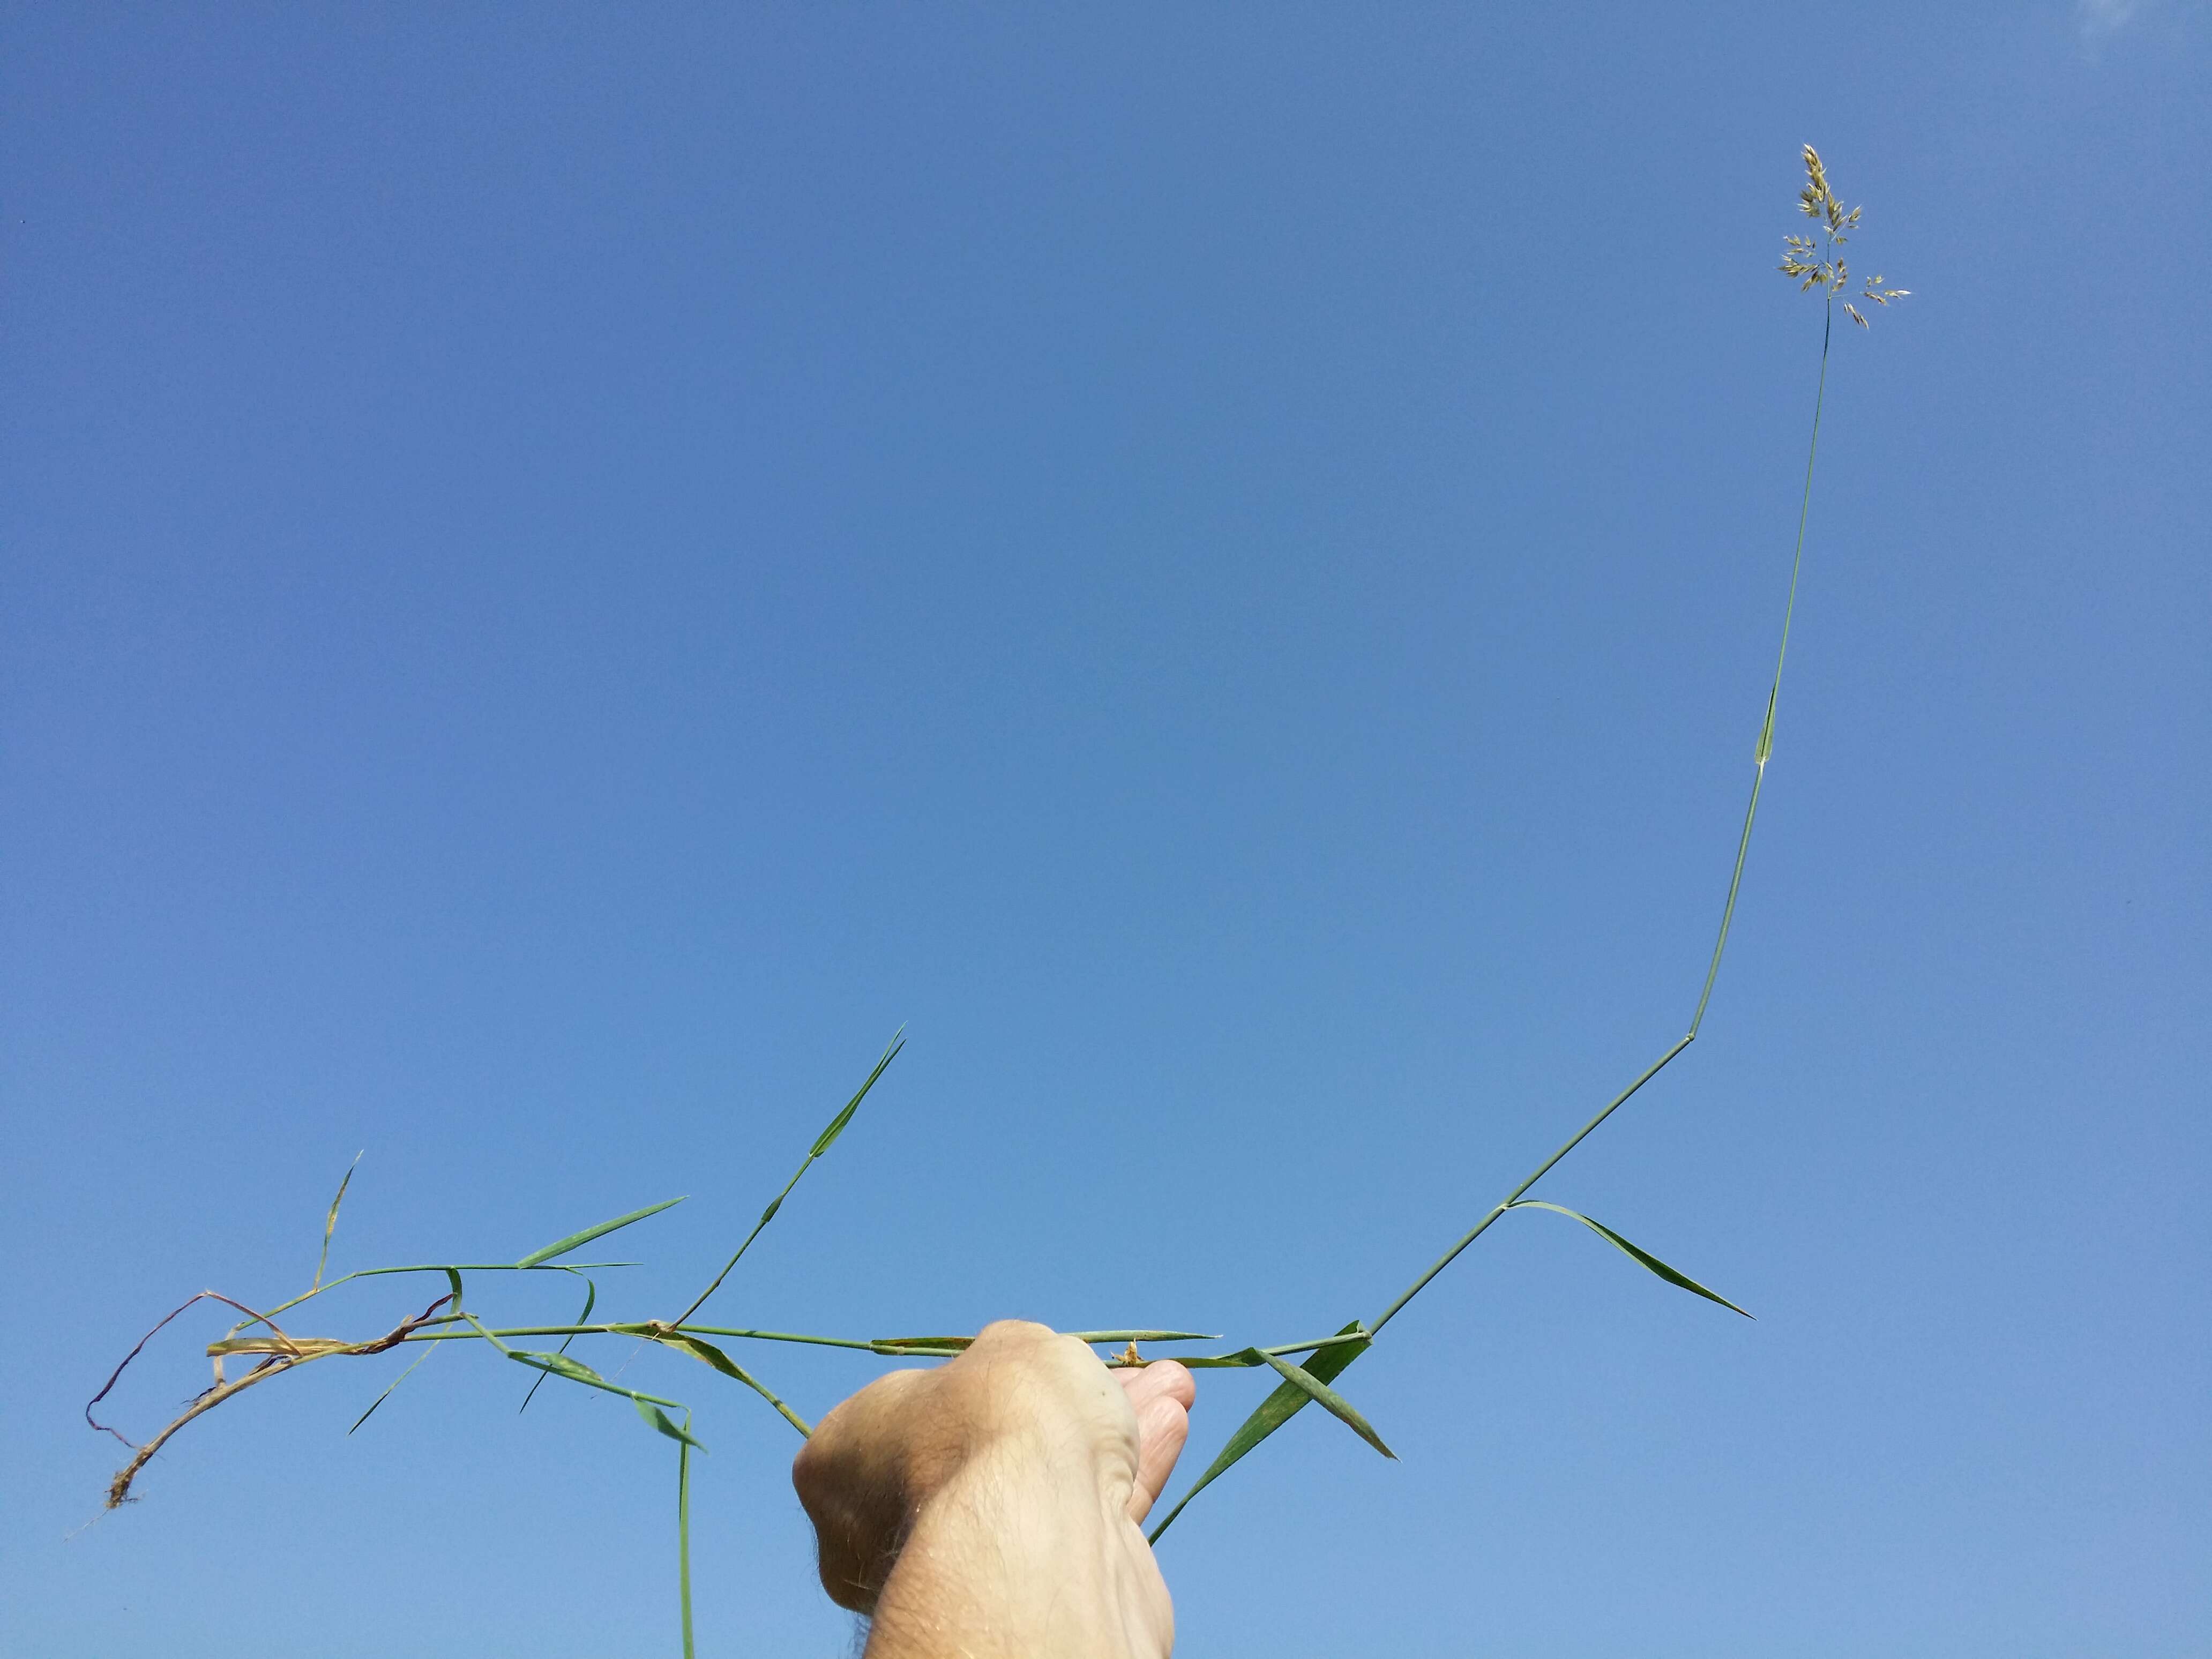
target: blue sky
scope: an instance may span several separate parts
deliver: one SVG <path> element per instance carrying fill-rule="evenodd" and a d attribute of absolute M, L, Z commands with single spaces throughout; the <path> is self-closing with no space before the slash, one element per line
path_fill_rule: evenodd
<path fill-rule="evenodd" d="M 1370 1316 L 1686 1023 L 1725 882 L 1787 574 L 1820 325 L 1774 270 L 1808 139 L 1867 217 L 1856 253 L 1915 296 L 1836 347 L 1791 673 L 1730 958 L 1698 1046 L 1543 1185 L 1753 1310 L 1755 1324 L 1664 1286 L 1556 1216 L 1509 1217 L 1429 1291 L 1345 1382 L 1401 1462 L 1310 1413 L 1189 1510 L 1164 1548 L 1187 1654 L 2196 1654 L 2211 1622 L 2207 1235 L 2208 232 L 2212 15 L 2184 0 L 2017 5 L 1212 9 L 8 9 L 0 179 L 0 1047 L 11 1275 L 0 1631 L 20 1653 L 216 1655 L 286 1630 L 326 1655 L 674 1652 L 671 1458 L 618 1401 L 549 1388 L 524 1417 L 519 1367 L 443 1352 L 350 1439 L 390 1361 L 324 1364 L 230 1404 L 176 1441 L 126 1511 L 94 1522 L 119 1453 L 77 1411 L 148 1323 L 204 1285 L 264 1304 L 303 1286 L 337 1176 L 362 1149 L 334 1263 L 512 1258 L 574 1227 L 678 1193 L 602 1305 L 648 1317 L 687 1301 L 897 1026 L 910 1045 L 714 1307 L 722 1322 L 868 1335 L 1029 1316 L 1289 1341 Z M 610 1346 L 592 1358 L 696 1406 L 701 1651 L 843 1652 L 786 1478 L 790 1431 L 701 1367 Z M 199 1385 L 214 1318 L 173 1326 L 118 1391 L 114 1421 L 147 1433 Z M 813 1416 L 881 1362 L 747 1350 Z M 415 1293 L 380 1288 L 317 1315 L 312 1334 L 374 1331 Z M 1217 1373 L 1195 1419 L 1208 1454 L 1262 1387 Z M 484 1285 L 487 1313 L 565 1318 L 568 1290 Z"/>

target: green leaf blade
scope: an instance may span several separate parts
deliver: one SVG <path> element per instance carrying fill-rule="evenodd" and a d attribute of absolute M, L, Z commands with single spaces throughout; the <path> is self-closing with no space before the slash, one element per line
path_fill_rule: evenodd
<path fill-rule="evenodd" d="M 653 1338 L 663 1345 L 686 1353 L 735 1380 L 750 1383 L 750 1376 L 718 1346 L 698 1338 L 683 1335 L 663 1335 Z"/>
<path fill-rule="evenodd" d="M 720 1347 L 696 1337 L 680 1334 L 655 1331 L 649 1334 L 653 1340 L 690 1355 L 722 1374 L 741 1382 L 760 1395 L 804 1437 L 811 1437 L 812 1427 L 797 1415 L 781 1398 L 731 1358 Z"/>
<path fill-rule="evenodd" d="M 542 1265 L 599 1238 L 684 1201 L 684 1198 L 681 1196 L 625 1214 L 574 1234 L 526 1255 L 514 1264 L 516 1268 L 529 1268 Z"/>
<path fill-rule="evenodd" d="M 879 1352 L 896 1352 L 911 1350 L 955 1352 L 963 1351 L 975 1340 L 972 1336 L 915 1335 L 872 1339 L 871 1346 Z"/>
<path fill-rule="evenodd" d="M 610 1383 L 591 1367 L 562 1353 L 515 1350 L 509 1356 L 517 1362 L 574 1382 L 617 1392 L 629 1393 Z"/>
<path fill-rule="evenodd" d="M 425 1346 L 422 1352 L 387 1386 L 355 1421 L 346 1432 L 350 1436 L 367 1422 L 400 1385 L 443 1344 L 433 1342 Z"/>
<path fill-rule="evenodd" d="M 328 1256 L 340 1209 L 352 1176 L 365 1153 L 365 1150 L 359 1152 L 345 1172 L 327 1212 L 320 1253 L 310 1293 L 320 1287 L 327 1266 Z"/>
<path fill-rule="evenodd" d="M 684 1428 L 676 1424 L 659 1406 L 640 1395 L 631 1395 L 632 1401 L 641 1417 L 649 1427 L 688 1448 L 705 1451 L 706 1448 Z"/>
<path fill-rule="evenodd" d="M 1521 1200 L 1509 1207 L 1515 1209 L 1529 1208 L 1547 1210 L 1577 1220 L 1595 1231 L 1660 1279 L 1735 1312 L 1747 1318 L 1755 1318 L 1740 1306 L 1684 1274 L 1595 1219 L 1566 1207 L 1540 1200 Z"/>
<path fill-rule="evenodd" d="M 623 1387 L 607 1380 L 590 1367 L 563 1354 L 519 1350 L 506 1350 L 508 1358 L 579 1383 L 629 1399 L 642 1419 L 657 1431 L 703 1452 L 706 1449 L 659 1408 L 672 1407 L 688 1412 L 679 1402 Z"/>
<path fill-rule="evenodd" d="M 830 1148 L 851 1121 L 860 1104 L 903 1046 L 903 1028 L 900 1029 L 861 1086 L 820 1134 L 781 1192 L 768 1204 L 757 1223 L 703 1291 L 671 1323 L 680 1326 L 689 1322 L 723 1284 L 813 1164 Z"/>
<path fill-rule="evenodd" d="M 836 1115 L 817 1138 L 809 1153 L 810 1160 L 822 1157 L 842 1133 L 867 1094 L 903 1047 L 903 1031 L 895 1036 L 873 1069 L 855 1094 Z"/>
<path fill-rule="evenodd" d="M 1346 1425 L 1388 1460 L 1397 1461 L 1395 1454 L 1358 1411 L 1328 1384 L 1305 1370 L 1278 1356 L 1255 1348 L 1249 1351 L 1287 1381 Z"/>
<path fill-rule="evenodd" d="M 1297 1384 L 1287 1380 L 1279 1383 L 1238 1428 L 1212 1462 L 1149 1535 L 1155 1543 L 1197 1494 L 1265 1440 L 1312 1401 L 1313 1395 Z M 1304 1369 L 1309 1377 L 1329 1383 L 1372 1345 L 1364 1342 L 1339 1344 L 1316 1352 Z M 1346 1336 L 1364 1328 L 1356 1319 L 1337 1334 Z"/>
<path fill-rule="evenodd" d="M 568 1270 L 585 1279 L 587 1288 L 587 1295 L 582 1309 L 574 1322 L 580 1325 L 589 1320 L 596 1302 L 596 1283 L 586 1275 L 573 1268 Z M 538 1389 L 546 1378 L 542 1375 L 534 1380 L 519 1409 L 519 1413 L 526 1411 Z M 575 1338 L 572 1334 L 563 1339 L 557 1352 L 565 1355 Z"/>

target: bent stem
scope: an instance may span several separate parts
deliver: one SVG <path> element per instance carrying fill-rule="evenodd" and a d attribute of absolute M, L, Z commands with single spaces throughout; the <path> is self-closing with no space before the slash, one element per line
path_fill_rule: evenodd
<path fill-rule="evenodd" d="M 1771 756 L 1780 687 L 1799 587 L 1832 331 L 1833 290 L 1828 295 L 1801 512 L 1772 681 L 1754 754 L 1754 776 L 1709 966 L 1688 1029 L 1664 1053 L 1562 1144 L 1429 1267 L 1368 1326 L 1353 1325 L 1331 1346 L 1318 1348 L 1310 1369 L 1324 1382 L 1330 1381 L 1368 1350 L 1372 1340 L 1434 1279 L 1571 1152 L 1696 1041 L 1717 980 L 1747 859 L 1766 763 Z M 1308 1395 L 1285 1382 L 1269 1395 L 1233 1435 L 1223 1451 L 1148 1535 L 1155 1544 L 1195 1496 L 1308 1403 Z M 1200 1361 L 1216 1365 L 1244 1364 L 1240 1356 Z"/>
<path fill-rule="evenodd" d="M 1776 663 L 1765 714 L 1754 754 L 1754 777 L 1709 968 L 1688 1030 L 1664 1054 L 1546 1159 L 1457 1243 L 1426 1270 L 1368 1328 L 1376 1334 L 1459 1255 L 1584 1139 L 1696 1040 L 1720 970 L 1751 843 L 1765 765 L 1771 757 L 1779 692 L 1800 580 L 1832 328 L 1832 300 L 1826 319 L 1800 518 Z"/>

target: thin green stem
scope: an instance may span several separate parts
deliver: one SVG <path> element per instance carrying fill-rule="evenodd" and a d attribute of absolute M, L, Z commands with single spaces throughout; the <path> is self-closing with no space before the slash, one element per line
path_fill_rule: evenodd
<path fill-rule="evenodd" d="M 679 1323 L 677 1328 L 678 1331 L 703 1335 L 831 1346 L 878 1352 L 876 1342 L 868 1340 L 848 1339 L 735 1328 L 720 1328 Z"/>
<path fill-rule="evenodd" d="M 1258 1363 L 1250 1357 L 1255 1354 L 1280 1356 L 1304 1352 L 1316 1352 L 1341 1346 L 1364 1344 L 1370 1340 L 1372 1333 L 1364 1329 L 1304 1341 L 1241 1349 L 1224 1354 L 1181 1358 L 1178 1362 L 1188 1366 L 1204 1368 L 1252 1368 Z M 1109 1359 L 1110 1367 L 1121 1363 Z"/>
<path fill-rule="evenodd" d="M 781 1205 L 819 1155 L 810 1153 L 767 1209 L 737 1250 L 708 1286 L 672 1323 L 680 1326 L 690 1318 L 716 1291 L 780 1208 Z"/>
<path fill-rule="evenodd" d="M 1686 1034 L 1552 1154 L 1413 1282 L 1369 1328 L 1370 1337 L 1376 1334 L 1447 1266 L 1486 1230 L 1528 1189 L 1688 1046 L 1693 1038 Z"/>
<path fill-rule="evenodd" d="M 689 1516 L 689 1444 L 679 1442 L 678 1528 L 679 1552 L 679 1595 L 684 1659 L 695 1659 L 691 1586 Z M 685 1430 L 690 1431 L 690 1413 L 686 1413 Z"/>
<path fill-rule="evenodd" d="M 741 1328 L 724 1328 L 687 1323 L 665 1326 L 653 1322 L 605 1322 L 499 1328 L 489 1334 L 503 1338 L 609 1334 L 650 1337 L 664 1328 L 675 1334 L 833 1346 L 893 1357 L 915 1357 L 939 1353 L 929 1345 L 883 1339 L 851 1339 Z M 1067 1333 L 1077 1340 L 1093 1344 L 1132 1341 L 1161 1342 L 1217 1340 L 1204 1334 L 1134 1329 L 1121 1331 Z M 423 1327 L 401 1340 L 422 1342 L 449 1336 L 456 1340 L 475 1340 L 477 1331 L 434 1332 L 426 1328 L 466 1322 L 467 1315 L 441 1315 L 422 1322 Z"/>
<path fill-rule="evenodd" d="M 714 1295 L 769 1223 L 775 1217 L 782 1204 L 805 1173 L 834 1144 L 865 1097 L 903 1047 L 902 1026 L 857 1091 L 814 1142 L 805 1159 L 778 1195 L 766 1207 L 754 1227 L 714 1279 L 672 1324 L 682 1326 Z"/>
<path fill-rule="evenodd" d="M 488 1341 L 502 1354 L 513 1358 L 514 1351 L 509 1348 L 501 1339 L 501 1334 L 486 1328 L 473 1315 L 463 1314 L 463 1317 L 470 1324 L 477 1336 Z"/>
<path fill-rule="evenodd" d="M 812 1427 L 771 1390 L 748 1372 L 744 1374 L 743 1380 L 805 1438 L 811 1438 L 813 1431 Z"/>
<path fill-rule="evenodd" d="M 1694 1038 L 1700 1026 L 1720 969 L 1748 851 L 1766 762 L 1771 755 L 1776 714 L 1802 566 L 1820 422 L 1825 397 L 1825 379 L 1832 340 L 1833 295 L 1826 304 L 1820 364 L 1797 535 L 1779 647 L 1765 714 L 1755 753 L 1754 779 L 1712 957 L 1688 1032 Z"/>
<path fill-rule="evenodd" d="M 579 1320 L 588 1320 L 596 1303 L 596 1283 L 580 1272 L 575 1276 L 584 1277 L 587 1286 L 586 1300 L 578 1316 Z M 532 1382 L 518 1412 L 526 1412 L 548 1373 L 541 1372 Z M 565 1353 L 574 1340 L 574 1334 L 564 1336 L 556 1353 Z"/>
<path fill-rule="evenodd" d="M 1441 1272 L 1561 1160 L 1696 1039 L 1716 983 L 1727 943 L 1751 842 L 1766 763 L 1771 755 L 1777 708 L 1801 574 L 1832 329 L 1833 295 L 1829 297 L 1824 324 L 1822 349 L 1798 530 L 1772 683 L 1756 750 L 1754 778 L 1711 958 L 1688 1030 L 1641 1075 L 1565 1142 L 1413 1282 L 1370 1327 L 1370 1335 L 1379 1331 Z"/>
<path fill-rule="evenodd" d="M 838 1347 L 870 1352 L 884 1352 L 873 1341 L 736 1328 L 689 1325 L 666 1328 L 679 1334 L 752 1339 Z M 640 1321 L 604 1323 L 500 1328 L 484 1334 L 502 1338 L 603 1334 L 649 1336 L 660 1327 Z M 418 1331 L 401 1339 L 404 1341 L 435 1340 L 447 1336 L 465 1340 L 473 1339 L 478 1332 L 439 1332 Z M 440 1316 L 425 1324 L 446 1324 L 458 1322 L 453 1316 Z"/>
<path fill-rule="evenodd" d="M 1304 1352 L 1314 1352 L 1337 1346 L 1365 1342 L 1370 1339 L 1371 1331 L 1362 1331 L 1333 1334 L 1321 1339 L 1288 1344 L 1268 1346 L 1252 1350 L 1261 1353 L 1279 1356 Z"/>

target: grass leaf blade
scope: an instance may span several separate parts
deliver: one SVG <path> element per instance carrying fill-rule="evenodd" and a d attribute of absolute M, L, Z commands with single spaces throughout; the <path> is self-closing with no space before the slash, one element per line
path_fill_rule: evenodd
<path fill-rule="evenodd" d="M 684 1428 L 676 1424 L 659 1405 L 642 1395 L 632 1394 L 630 1397 L 641 1418 L 655 1431 L 679 1443 L 684 1447 L 705 1451 L 705 1448 Z"/>
<path fill-rule="evenodd" d="M 685 1200 L 680 1196 L 623 1215 L 572 1235 L 525 1256 L 514 1264 L 516 1268 L 530 1268 L 544 1264 L 608 1234 L 657 1213 Z"/>
<path fill-rule="evenodd" d="M 591 1386 L 627 1395 L 630 1392 L 609 1382 L 590 1366 L 561 1353 L 513 1350 L 507 1357 L 545 1372 Z"/>
<path fill-rule="evenodd" d="M 860 1089 L 823 1131 L 782 1190 L 769 1203 L 758 1221 L 716 1276 L 681 1315 L 666 1323 L 679 1326 L 688 1323 L 727 1278 L 803 1176 L 842 1133 L 861 1102 L 904 1045 L 903 1030 L 900 1029 Z"/>
<path fill-rule="evenodd" d="M 1396 1462 L 1396 1456 L 1358 1411 L 1326 1383 L 1305 1370 L 1279 1357 L 1258 1349 L 1249 1350 L 1315 1401 L 1346 1424 L 1385 1457 Z"/>
<path fill-rule="evenodd" d="M 785 1402 L 716 1346 L 690 1335 L 654 1334 L 652 1340 L 689 1354 L 726 1376 L 743 1383 L 762 1396 L 804 1437 L 811 1437 L 812 1428 L 798 1416 Z"/>
<path fill-rule="evenodd" d="M 1747 1310 L 1681 1273 L 1593 1218 L 1564 1206 L 1540 1200 L 1521 1200 L 1510 1208 L 1537 1208 L 1551 1211 L 1576 1220 L 1593 1230 L 1649 1271 L 1666 1281 L 1730 1310 L 1747 1318 L 1753 1318 Z"/>
<path fill-rule="evenodd" d="M 687 1423 L 690 1411 L 677 1401 L 623 1387 L 605 1378 L 591 1367 L 562 1354 L 503 1348 L 507 1358 L 570 1381 L 624 1397 L 631 1401 L 643 1420 L 657 1431 L 702 1451 L 706 1449 L 659 1408 L 672 1407 L 685 1412 Z"/>
<path fill-rule="evenodd" d="M 365 1152 L 365 1149 L 358 1152 L 343 1176 L 328 1211 L 318 1265 L 309 1295 L 320 1288 L 340 1207 L 353 1174 Z"/>
<path fill-rule="evenodd" d="M 586 1278 L 587 1291 L 586 1301 L 574 1322 L 580 1325 L 587 1322 L 595 1305 L 597 1284 L 587 1276 L 579 1273 Z M 519 1409 L 519 1414 L 526 1411 L 545 1377 L 542 1375 L 534 1380 Z M 573 1334 L 564 1338 L 556 1352 L 565 1354 L 574 1339 Z"/>
<path fill-rule="evenodd" d="M 356 1431 L 410 1376 L 443 1344 L 432 1343 L 424 1346 L 422 1351 L 377 1397 L 347 1431 L 349 1436 Z"/>
<path fill-rule="evenodd" d="M 855 1094 L 839 1112 L 817 1138 L 809 1153 L 810 1161 L 823 1155 L 842 1134 L 871 1089 L 902 1048 L 904 1041 L 902 1029 L 892 1040 L 873 1069 Z"/>
<path fill-rule="evenodd" d="M 1148 1536 L 1156 1542 L 1197 1494 L 1267 1437 L 1311 1401 L 1312 1395 L 1297 1385 L 1287 1380 L 1279 1384 L 1236 1431 L 1216 1458 Z M 1308 1375 L 1323 1382 L 1331 1382 L 1370 1346 L 1363 1342 L 1338 1345 L 1316 1353 L 1305 1370 Z M 1350 1334 L 1362 1328 L 1355 1319 L 1338 1334 Z"/>

